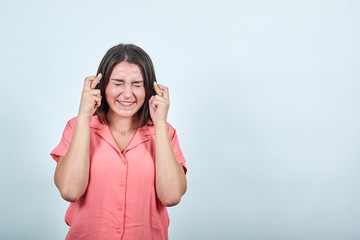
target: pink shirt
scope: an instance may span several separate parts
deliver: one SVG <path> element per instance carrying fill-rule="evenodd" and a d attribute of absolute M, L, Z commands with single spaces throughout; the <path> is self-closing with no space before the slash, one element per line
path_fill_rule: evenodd
<path fill-rule="evenodd" d="M 96 115 L 90 119 L 90 174 L 88 186 L 84 195 L 77 201 L 70 204 L 65 216 L 65 223 L 71 227 L 65 239 L 104 239 L 108 240 L 117 239 L 137 239 L 141 240 L 154 239 L 168 239 L 168 233 L 169 219 L 166 207 L 158 200 L 155 189 L 155 134 L 153 126 L 145 126 L 138 129 L 126 150 L 122 153 L 118 148 L 108 126 L 100 123 Z M 71 142 L 76 119 L 74 118 L 67 123 L 60 144 L 50 153 L 55 161 L 66 154 Z M 169 135 L 177 161 L 182 164 L 186 173 L 185 160 L 180 148 L 176 132 L 172 126 L 168 124 Z"/>

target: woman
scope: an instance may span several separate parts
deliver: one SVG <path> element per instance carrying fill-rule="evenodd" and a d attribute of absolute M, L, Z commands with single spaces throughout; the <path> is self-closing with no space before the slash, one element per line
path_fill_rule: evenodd
<path fill-rule="evenodd" d="M 63 198 L 71 203 L 66 213 L 65 220 L 70 227 L 66 239 L 168 239 L 168 231 L 169 219 L 166 208 L 178 204 L 186 189 L 186 170 L 185 161 L 180 148 L 176 132 L 167 121 L 169 105 L 169 91 L 167 87 L 157 84 L 152 61 L 146 52 L 133 44 L 120 44 L 107 51 L 99 66 L 97 76 L 90 76 L 85 79 L 78 115 L 67 123 L 60 144 L 50 153 L 57 163 L 54 177 L 55 183 Z"/>

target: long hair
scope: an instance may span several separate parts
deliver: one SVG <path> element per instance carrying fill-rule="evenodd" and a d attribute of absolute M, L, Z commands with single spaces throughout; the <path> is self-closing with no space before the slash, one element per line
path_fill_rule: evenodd
<path fill-rule="evenodd" d="M 114 67 L 120 62 L 125 61 L 130 63 L 135 64 L 140 68 L 143 78 L 144 82 L 145 94 L 145 99 L 144 103 L 138 111 L 137 113 L 139 118 L 139 128 L 147 124 L 152 123 L 149 108 L 149 100 L 152 96 L 156 94 L 155 90 L 153 88 L 153 84 L 156 80 L 155 72 L 152 61 L 148 54 L 144 50 L 137 46 L 132 44 L 120 44 L 113 47 L 108 50 L 100 63 L 98 69 L 97 76 L 100 72 L 103 76 L 100 82 L 96 87 L 96 89 L 100 89 L 102 98 L 101 104 L 97 109 L 94 114 L 98 116 L 99 121 L 103 124 L 107 124 L 106 115 L 109 109 L 109 106 L 105 97 L 105 91 L 109 81 L 109 79 Z"/>

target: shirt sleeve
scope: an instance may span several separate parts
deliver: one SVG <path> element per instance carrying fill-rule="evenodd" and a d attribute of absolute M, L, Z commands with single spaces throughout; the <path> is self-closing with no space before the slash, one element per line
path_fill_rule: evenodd
<path fill-rule="evenodd" d="M 178 137 L 175 129 L 169 124 L 168 123 L 168 127 L 169 135 L 172 145 L 175 156 L 179 164 L 181 164 L 183 167 L 185 174 L 187 173 L 187 168 L 185 164 L 185 159 L 182 153 L 178 139 Z"/>
<path fill-rule="evenodd" d="M 69 148 L 71 141 L 73 133 L 76 120 L 76 118 L 72 118 L 74 119 L 69 120 L 64 129 L 60 143 L 56 146 L 50 154 L 53 159 L 57 162 L 59 158 L 59 156 L 65 156 Z"/>

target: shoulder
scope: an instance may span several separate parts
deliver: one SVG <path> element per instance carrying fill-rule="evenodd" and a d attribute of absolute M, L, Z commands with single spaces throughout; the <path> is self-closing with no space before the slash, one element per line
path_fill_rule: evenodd
<path fill-rule="evenodd" d="M 73 128 L 75 127 L 77 117 L 75 117 L 71 118 L 67 123 L 67 126 Z"/>
<path fill-rule="evenodd" d="M 176 134 L 176 130 L 175 129 L 171 124 L 167 122 L 168 132 L 170 136 L 174 136 Z"/>

